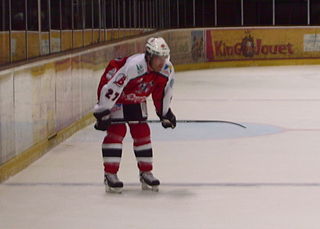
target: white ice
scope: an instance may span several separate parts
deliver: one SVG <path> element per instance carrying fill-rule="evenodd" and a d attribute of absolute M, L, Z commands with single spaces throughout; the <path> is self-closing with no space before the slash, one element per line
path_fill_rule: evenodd
<path fill-rule="evenodd" d="M 53 149 L 29 167 L 0 185 L 0 229 L 66 229 L 134 228 L 143 229 L 164 228 L 263 229 L 318 229 L 320 225 L 319 217 L 320 203 L 320 66 L 284 66 L 282 67 L 262 67 L 238 68 L 192 71 L 177 73 L 175 85 L 175 91 L 172 109 L 179 120 L 227 120 L 247 125 L 247 130 L 231 124 L 211 123 L 179 123 L 176 129 L 165 130 L 157 123 L 151 123 L 154 154 L 154 173 L 161 181 L 160 191 L 156 193 L 141 190 L 138 181 L 138 172 L 132 148 L 132 141 L 128 133 L 124 145 L 123 156 L 119 176 L 125 185 L 123 194 L 104 193 L 101 143 L 105 133 L 94 130 L 92 126 L 87 127 Z M 150 119 L 157 119 L 151 101 L 148 103 Z"/>

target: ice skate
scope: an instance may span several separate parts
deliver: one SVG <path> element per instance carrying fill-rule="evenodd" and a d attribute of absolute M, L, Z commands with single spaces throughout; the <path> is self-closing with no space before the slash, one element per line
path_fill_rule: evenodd
<path fill-rule="evenodd" d="M 153 176 L 152 172 L 140 172 L 140 179 L 142 190 L 151 190 L 156 192 L 160 191 L 159 190 L 160 181 L 156 178 Z"/>
<path fill-rule="evenodd" d="M 123 188 L 123 182 L 122 182 L 118 179 L 117 174 L 105 173 L 105 178 L 104 182 L 105 184 L 106 192 L 117 193 L 121 193 Z"/>

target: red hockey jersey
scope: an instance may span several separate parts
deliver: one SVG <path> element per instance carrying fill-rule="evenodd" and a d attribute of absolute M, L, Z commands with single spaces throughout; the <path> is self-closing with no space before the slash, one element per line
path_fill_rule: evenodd
<path fill-rule="evenodd" d="M 145 54 L 136 54 L 125 58 L 112 60 L 107 67 L 101 78 L 97 92 L 98 102 L 94 110 L 112 109 L 115 104 L 135 104 L 145 102 L 147 97 L 151 94 L 157 113 L 160 115 L 166 115 L 170 106 L 172 95 L 172 89 L 174 82 L 174 69 L 172 64 L 168 59 L 165 63 L 161 71 L 159 72 L 149 72 L 145 58 Z"/>

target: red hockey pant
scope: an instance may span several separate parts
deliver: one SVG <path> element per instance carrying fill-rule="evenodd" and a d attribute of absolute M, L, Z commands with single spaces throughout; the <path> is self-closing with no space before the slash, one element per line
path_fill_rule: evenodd
<path fill-rule="evenodd" d="M 126 124 L 112 124 L 107 130 L 107 134 L 103 141 L 102 147 L 102 151 L 104 162 L 104 171 L 107 173 L 112 173 L 114 174 L 118 172 L 120 164 L 122 153 L 122 143 L 127 131 L 127 127 Z M 129 124 L 130 132 L 133 139 L 133 147 L 137 162 L 138 167 L 141 172 L 148 171 L 152 171 L 152 158 L 153 154 L 152 149 L 150 135 L 150 129 L 148 123 L 138 123 L 134 124 Z"/>

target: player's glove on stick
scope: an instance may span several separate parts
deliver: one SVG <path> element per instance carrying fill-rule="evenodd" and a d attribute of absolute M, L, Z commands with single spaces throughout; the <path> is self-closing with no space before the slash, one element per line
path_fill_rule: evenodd
<path fill-rule="evenodd" d="M 95 129 L 97 130 L 106 131 L 107 129 L 111 124 L 110 114 L 110 110 L 106 109 L 108 110 L 96 111 L 93 114 L 97 120 L 94 126 Z"/>
<path fill-rule="evenodd" d="M 159 116 L 163 127 L 166 128 L 172 127 L 170 128 L 174 129 L 176 126 L 176 118 L 174 114 L 173 113 L 170 108 L 169 109 L 166 115 L 161 117 L 162 116 Z"/>

